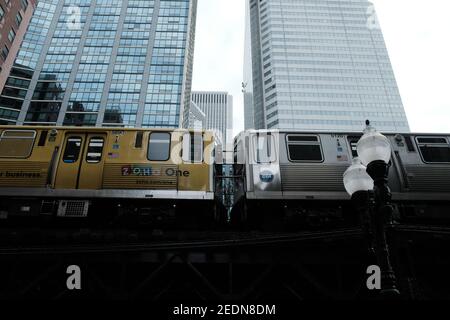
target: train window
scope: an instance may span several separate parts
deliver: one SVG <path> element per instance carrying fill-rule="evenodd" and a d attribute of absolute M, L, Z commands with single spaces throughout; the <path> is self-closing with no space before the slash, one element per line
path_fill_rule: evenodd
<path fill-rule="evenodd" d="M 291 161 L 323 161 L 322 156 L 321 149 L 319 145 L 289 145 L 289 156 Z"/>
<path fill-rule="evenodd" d="M 409 152 L 416 152 L 413 142 L 410 136 L 406 136 L 405 139 L 405 143 L 406 141 L 407 148 Z"/>
<path fill-rule="evenodd" d="M 135 148 L 142 148 L 143 142 L 143 132 L 137 132 L 136 137 L 135 144 Z"/>
<path fill-rule="evenodd" d="M 255 153 L 256 151 L 255 157 L 257 163 L 271 163 L 276 161 L 275 148 L 275 144 L 274 137 L 269 133 L 267 134 L 258 134 L 253 137 L 253 143 L 255 147 Z"/>
<path fill-rule="evenodd" d="M 352 155 L 353 158 L 357 158 L 358 156 L 357 147 L 357 143 L 359 142 L 354 142 L 354 141 L 350 143 L 350 144 Z"/>
<path fill-rule="evenodd" d="M 321 146 L 320 141 L 318 136 L 288 136 L 288 150 L 289 160 L 294 162 L 298 161 L 317 162 L 322 162 L 323 158 Z M 295 137 L 297 139 L 291 139 Z"/>
<path fill-rule="evenodd" d="M 351 148 L 352 156 L 354 158 L 358 157 L 357 148 L 357 144 L 359 141 L 361 137 L 362 136 L 348 136 L 347 139 Z"/>
<path fill-rule="evenodd" d="M 66 163 L 74 163 L 78 161 L 79 155 L 81 148 L 82 143 L 82 139 L 81 137 L 77 137 L 73 136 L 75 137 L 69 137 L 67 140 L 65 149 L 63 157 L 63 162 Z"/>
<path fill-rule="evenodd" d="M 104 144 L 104 139 L 101 137 L 94 137 L 89 140 L 88 148 L 86 157 L 86 161 L 89 163 L 98 163 L 101 161 L 102 157 L 103 150 Z"/>
<path fill-rule="evenodd" d="M 183 150 L 182 155 L 183 161 L 188 162 L 195 163 L 199 163 L 203 162 L 203 151 L 204 147 L 203 142 L 203 136 L 202 132 L 196 132 L 194 133 L 188 133 L 183 136 Z M 185 152 L 186 149 L 189 152 Z"/>
<path fill-rule="evenodd" d="M 48 130 L 43 130 L 45 131 L 42 131 L 40 136 L 39 139 L 38 146 L 45 146 L 46 141 L 48 133 Z"/>
<path fill-rule="evenodd" d="M 0 138 L 0 157 L 11 158 L 28 158 L 31 154 L 35 139 L 36 135 L 36 131 L 12 130 L 4 130 Z"/>
<path fill-rule="evenodd" d="M 318 137 L 314 136 L 288 136 L 288 141 L 291 142 L 316 142 L 318 141 Z"/>
<path fill-rule="evenodd" d="M 418 137 L 417 140 L 420 152 L 424 161 L 428 163 L 450 163 L 450 146 L 448 143 L 446 138 L 442 137 L 426 137 L 422 138 Z"/>
<path fill-rule="evenodd" d="M 170 147 L 171 137 L 170 133 L 164 132 L 154 132 L 150 134 L 148 149 L 148 160 L 153 161 L 165 161 L 169 160 L 170 156 Z"/>
<path fill-rule="evenodd" d="M 450 163 L 450 146 L 444 147 L 424 146 L 420 146 L 420 150 L 423 158 L 425 162 L 434 163 Z"/>
<path fill-rule="evenodd" d="M 417 140 L 419 144 L 447 144 L 447 142 L 446 138 L 432 137 L 426 137 L 420 138 L 420 136 Z"/>
<path fill-rule="evenodd" d="M 243 144 L 242 140 L 239 140 L 237 144 L 235 145 L 234 154 L 234 162 L 235 164 L 239 164 L 244 163 L 244 151 Z"/>

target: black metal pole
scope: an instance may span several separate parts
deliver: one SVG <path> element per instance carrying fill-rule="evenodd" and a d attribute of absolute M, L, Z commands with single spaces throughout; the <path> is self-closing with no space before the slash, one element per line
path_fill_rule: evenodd
<path fill-rule="evenodd" d="M 367 243 L 367 248 L 371 259 L 377 255 L 375 255 L 374 242 L 372 229 L 372 220 L 371 213 L 372 209 L 371 207 L 373 195 L 373 191 L 357 191 L 352 196 L 352 202 L 358 214 L 360 221 L 361 226 L 363 230 Z"/>
<path fill-rule="evenodd" d="M 387 164 L 383 161 L 374 161 L 367 166 L 367 173 L 371 176 L 374 181 L 375 203 L 375 210 L 373 216 L 373 226 L 375 242 L 375 247 L 379 266 L 382 272 L 382 285 L 381 294 L 386 297 L 397 297 L 401 294 L 396 287 L 396 277 L 391 264 L 389 256 L 389 247 L 388 247 L 385 227 L 386 223 L 390 223 L 392 221 L 393 209 L 391 202 L 392 195 L 388 186 L 388 176 L 390 164 Z"/>

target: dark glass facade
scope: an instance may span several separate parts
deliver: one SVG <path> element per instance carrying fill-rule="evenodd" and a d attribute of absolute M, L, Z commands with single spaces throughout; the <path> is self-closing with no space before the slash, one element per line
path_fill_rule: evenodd
<path fill-rule="evenodd" d="M 37 7 L 14 65 L 0 98 L 0 112 L 3 106 L 17 111 L 10 119 L 11 123 L 26 124 L 92 126 L 161 127 L 179 127 L 185 104 L 185 96 L 190 96 L 192 64 L 192 55 L 195 24 L 196 0 L 41 0 Z"/>

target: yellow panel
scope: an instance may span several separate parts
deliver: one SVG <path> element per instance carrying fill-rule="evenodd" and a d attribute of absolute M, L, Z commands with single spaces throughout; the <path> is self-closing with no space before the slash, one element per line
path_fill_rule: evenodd
<path fill-rule="evenodd" d="M 178 189 L 184 191 L 207 191 L 209 184 L 209 166 L 205 164 L 184 164 L 179 166 L 179 173 L 178 171 L 179 179 L 179 185 Z"/>
<path fill-rule="evenodd" d="M 25 161 L 0 161 L 0 187 L 45 187 L 46 185 L 48 169 L 48 163 L 42 162 L 35 162 Z"/>
<path fill-rule="evenodd" d="M 103 188 L 108 189 L 147 189 L 151 190 L 160 189 L 177 189 L 177 175 L 176 177 L 177 167 L 174 165 L 146 164 L 131 164 L 106 164 L 105 166 L 103 178 Z"/>

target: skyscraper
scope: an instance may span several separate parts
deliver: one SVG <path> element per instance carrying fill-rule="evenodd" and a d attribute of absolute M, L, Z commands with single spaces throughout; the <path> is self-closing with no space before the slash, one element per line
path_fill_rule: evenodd
<path fill-rule="evenodd" d="M 243 70 L 244 77 L 242 85 L 242 89 L 244 104 L 244 126 L 245 130 L 251 129 L 255 129 L 254 121 L 255 113 L 254 106 L 253 84 L 252 65 L 252 43 L 251 30 L 249 18 L 248 14 L 249 10 L 249 1 L 247 0 L 246 1 L 247 22 L 245 26 L 245 37 L 244 60 L 244 66 Z M 252 38 L 257 40 L 257 37 Z M 254 61 L 257 61 L 256 56 Z M 255 56 L 257 53 L 255 51 Z"/>
<path fill-rule="evenodd" d="M 12 111 L 2 123 L 18 124 L 75 125 L 159 127 L 179 127 L 185 109 L 190 104 L 193 54 L 197 0 L 40 0 L 0 98 L 0 111 L 4 109 Z"/>
<path fill-rule="evenodd" d="M 197 106 L 195 102 L 191 101 L 191 103 L 189 111 L 188 124 L 186 127 L 190 129 L 201 130 L 205 129 L 206 127 L 206 116 L 204 112 Z"/>
<path fill-rule="evenodd" d="M 192 92 L 192 100 L 194 103 L 205 115 L 206 120 L 204 129 L 211 129 L 220 132 L 223 143 L 232 143 L 233 139 L 233 97 L 226 92 Z"/>
<path fill-rule="evenodd" d="M 0 0 L 0 88 L 3 87 L 7 79 L 7 75 L 10 71 L 28 25 L 30 21 L 36 4 L 36 0 L 21 0 L 14 1 Z M 6 113 L 4 112 L 0 112 L 0 119 Z"/>
<path fill-rule="evenodd" d="M 381 30 L 377 22 L 375 11 L 372 4 L 366 0 L 247 0 L 247 27 L 250 31 L 246 41 L 246 50 L 247 64 L 244 74 L 244 83 L 252 83 L 252 88 L 245 90 L 252 93 L 252 99 L 245 99 L 246 119 L 252 112 L 254 119 L 253 128 L 315 130 L 337 130 L 360 131 L 366 119 L 370 119 L 373 125 L 384 131 L 409 131 L 409 126 Z"/>

